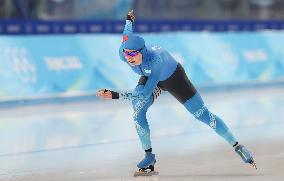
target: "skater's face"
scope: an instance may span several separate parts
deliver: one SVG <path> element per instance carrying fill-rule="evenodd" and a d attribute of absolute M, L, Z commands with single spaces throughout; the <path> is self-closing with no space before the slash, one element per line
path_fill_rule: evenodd
<path fill-rule="evenodd" d="M 123 52 L 125 57 L 130 65 L 133 66 L 140 65 L 142 62 L 142 55 L 140 51 L 142 50 L 140 49 L 141 50 L 136 50 L 124 49 Z"/>

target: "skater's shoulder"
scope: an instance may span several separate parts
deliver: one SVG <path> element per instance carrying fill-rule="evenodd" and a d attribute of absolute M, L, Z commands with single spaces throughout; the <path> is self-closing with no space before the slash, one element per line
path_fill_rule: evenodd
<path fill-rule="evenodd" d="M 147 50 L 148 54 L 147 52 L 149 58 L 153 60 L 151 61 L 161 59 L 162 57 L 163 52 L 165 51 L 162 47 L 158 46 L 149 46 L 148 48 L 147 46 Z"/>
<path fill-rule="evenodd" d="M 162 57 L 161 56 L 161 52 L 156 50 L 150 49 L 147 54 L 148 55 L 147 58 L 149 60 L 147 60 L 151 66 L 152 67 L 156 66 L 157 65 L 162 63 L 163 61 Z"/>
<path fill-rule="evenodd" d="M 149 46 L 148 50 L 152 52 L 153 54 L 160 55 L 163 51 L 167 51 L 160 46 L 156 45 L 152 45 L 150 46 Z"/>

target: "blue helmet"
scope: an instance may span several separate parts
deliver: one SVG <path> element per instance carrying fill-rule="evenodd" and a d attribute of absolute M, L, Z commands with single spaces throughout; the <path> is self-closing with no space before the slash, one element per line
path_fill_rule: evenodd
<path fill-rule="evenodd" d="M 125 49 L 138 50 L 144 48 L 145 44 L 145 42 L 143 38 L 139 36 L 130 34 L 129 35 L 125 35 L 123 38 L 123 41 L 121 47 L 122 50 Z"/>

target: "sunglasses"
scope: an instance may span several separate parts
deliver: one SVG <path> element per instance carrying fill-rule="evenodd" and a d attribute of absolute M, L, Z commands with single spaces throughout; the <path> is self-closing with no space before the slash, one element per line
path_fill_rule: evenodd
<path fill-rule="evenodd" d="M 141 51 L 143 48 L 138 49 L 140 50 L 132 51 L 127 51 L 123 50 L 124 56 L 129 56 L 134 57 L 138 55 Z"/>

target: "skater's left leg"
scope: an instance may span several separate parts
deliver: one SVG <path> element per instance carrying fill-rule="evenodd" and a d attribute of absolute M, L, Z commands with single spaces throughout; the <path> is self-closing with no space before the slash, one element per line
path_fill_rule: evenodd
<path fill-rule="evenodd" d="M 209 126 L 219 135 L 225 139 L 230 145 L 234 146 L 237 142 L 235 138 L 228 127 L 226 125 L 223 120 L 208 110 L 208 109 L 205 105 L 201 97 L 197 91 L 196 94 L 192 97 L 189 99 L 183 104 L 189 112 L 193 114 L 195 118 L 201 121 Z"/>
<path fill-rule="evenodd" d="M 193 114 L 197 119 L 203 122 L 211 127 L 231 145 L 235 148 L 235 150 L 242 158 L 246 163 L 250 163 L 255 166 L 252 155 L 243 145 L 239 145 L 238 143 L 229 129 L 223 121 L 223 120 L 218 117 L 209 111 L 207 107 L 205 106 L 203 101 L 201 97 L 193 85 L 188 78 L 181 64 L 178 64 L 176 69 L 173 75 L 171 75 L 168 79 L 164 81 L 160 81 L 158 85 L 164 90 L 169 92 L 181 103 L 185 106 L 187 110 Z"/>
<path fill-rule="evenodd" d="M 238 143 L 233 135 L 222 119 L 217 116 L 209 111 L 207 107 L 205 105 L 201 97 L 197 91 L 194 96 L 189 99 L 183 104 L 189 112 L 191 112 L 195 117 L 197 119 L 208 125 L 213 129 L 217 132 L 216 133 L 222 137 L 230 144 L 235 148 L 235 152 L 242 158 L 245 163 L 249 163 L 253 165 L 256 169 L 256 166 L 251 152 L 246 148 L 242 145 L 238 144 Z"/>
<path fill-rule="evenodd" d="M 199 120 L 210 126 L 212 128 L 221 136 L 231 144 L 232 146 L 236 144 L 236 140 L 228 128 L 225 124 L 220 118 L 213 114 L 208 110 L 199 94 L 193 85 L 188 78 L 182 66 L 178 64 L 174 74 L 170 76 L 167 80 L 159 82 L 158 86 L 159 85 L 163 90 L 168 91 L 180 102 L 184 105 L 189 112 L 190 112 Z"/>

